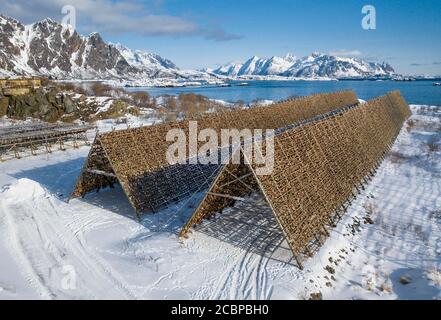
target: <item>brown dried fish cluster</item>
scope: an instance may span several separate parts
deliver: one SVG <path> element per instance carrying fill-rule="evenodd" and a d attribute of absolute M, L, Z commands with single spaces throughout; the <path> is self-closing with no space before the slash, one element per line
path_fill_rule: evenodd
<path fill-rule="evenodd" d="M 76 197 L 83 196 L 88 192 L 110 186 L 119 181 L 137 213 L 152 211 L 173 201 L 182 199 L 198 190 L 202 190 L 210 185 L 219 169 L 220 165 L 202 165 L 196 164 L 171 165 L 167 162 L 166 155 L 170 142 L 166 141 L 167 132 L 173 129 L 181 129 L 188 133 L 190 121 L 196 120 L 200 131 L 210 127 L 218 132 L 222 129 L 278 129 L 342 107 L 358 103 L 355 93 L 350 91 L 325 94 L 320 94 L 294 99 L 287 100 L 264 107 L 245 109 L 237 109 L 205 115 L 197 118 L 151 126 L 111 132 L 99 135 L 95 141 L 72 196 Z M 189 153 L 188 158 L 196 155 Z"/>
<path fill-rule="evenodd" d="M 238 198 L 243 197 L 255 191 L 261 191 L 276 217 L 300 267 L 304 256 L 310 256 L 321 245 L 328 234 L 328 228 L 334 226 L 358 191 L 374 173 L 391 147 L 404 122 L 411 114 L 407 104 L 398 92 L 392 92 L 387 95 L 359 105 L 343 108 L 335 112 L 331 112 L 283 131 L 275 136 L 274 169 L 271 174 L 260 176 L 255 173 L 256 165 L 244 163 L 240 165 L 228 164 L 223 167 L 199 207 L 181 231 L 181 236 L 186 236 L 190 228 L 235 202 Z"/>

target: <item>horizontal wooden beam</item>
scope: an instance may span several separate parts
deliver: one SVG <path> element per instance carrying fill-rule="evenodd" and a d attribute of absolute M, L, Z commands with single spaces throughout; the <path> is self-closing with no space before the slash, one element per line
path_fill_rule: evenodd
<path fill-rule="evenodd" d="M 85 172 L 93 174 L 107 176 L 112 178 L 116 178 L 116 175 L 112 173 L 109 173 L 104 171 L 92 169 L 86 169 Z"/>
<path fill-rule="evenodd" d="M 216 193 L 211 192 L 207 192 L 208 195 L 211 195 L 221 197 L 228 198 L 238 201 L 243 201 L 246 199 L 239 197 L 237 197 L 229 195 Z"/>

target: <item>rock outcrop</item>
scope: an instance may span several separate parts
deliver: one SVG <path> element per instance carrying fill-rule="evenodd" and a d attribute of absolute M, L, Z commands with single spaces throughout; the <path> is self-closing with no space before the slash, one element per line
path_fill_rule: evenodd
<path fill-rule="evenodd" d="M 64 92 L 55 87 L 53 88 L 39 88 L 28 94 L 14 95 L 6 97 L 0 96 L 0 116 L 6 115 L 11 118 L 16 119 L 25 119 L 29 117 L 40 119 L 47 122 L 54 122 L 58 121 L 69 122 L 80 120 L 88 122 L 93 122 L 100 119 L 115 118 L 121 117 L 127 114 L 139 114 L 139 109 L 125 102 L 109 97 L 87 97 L 83 95 L 72 92 Z"/>

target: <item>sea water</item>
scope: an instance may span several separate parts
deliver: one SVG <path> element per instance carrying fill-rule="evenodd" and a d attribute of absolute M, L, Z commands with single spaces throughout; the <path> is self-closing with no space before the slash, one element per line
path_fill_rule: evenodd
<path fill-rule="evenodd" d="M 129 88 L 130 91 L 148 91 L 152 96 L 169 95 L 174 95 L 182 93 L 194 93 L 206 96 L 212 99 L 217 99 L 232 102 L 242 101 L 246 104 L 256 100 L 271 100 L 275 101 L 291 97 L 345 90 L 354 90 L 359 98 L 366 100 L 385 94 L 390 91 L 399 90 L 405 98 L 409 104 L 413 104 L 436 105 L 441 106 L 441 86 L 433 86 L 434 81 L 367 81 L 369 80 L 361 81 L 343 80 L 345 81 L 230 81 L 231 87 L 210 86 L 192 87 L 164 88 Z M 248 86 L 238 86 L 242 82 L 247 82 Z"/>

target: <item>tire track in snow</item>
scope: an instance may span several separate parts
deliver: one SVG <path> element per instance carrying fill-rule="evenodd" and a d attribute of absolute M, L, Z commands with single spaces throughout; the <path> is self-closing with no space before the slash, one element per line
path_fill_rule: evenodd
<path fill-rule="evenodd" d="M 131 290 L 119 274 L 94 251 L 88 246 L 85 236 L 86 227 L 92 226 L 96 217 L 92 217 L 85 223 L 81 219 L 75 231 L 70 227 L 70 233 L 72 236 L 69 242 L 74 241 L 79 246 L 70 246 L 77 254 L 83 257 L 82 263 L 86 265 L 96 274 L 108 282 L 114 287 L 118 288 L 127 298 L 136 299 L 137 297 Z M 49 202 L 57 216 L 61 217 L 57 207 L 51 198 Z"/>
<path fill-rule="evenodd" d="M 40 295 L 44 299 L 50 299 L 55 297 L 55 295 L 45 283 L 43 277 L 35 270 L 34 263 L 26 253 L 28 251 L 26 247 L 26 243 L 23 243 L 18 234 L 13 219 L 6 208 L 2 200 L 2 210 L 4 218 L 6 229 L 6 234 L 9 240 L 8 242 L 10 245 L 14 256 L 18 261 L 19 266 L 22 270 L 24 274 L 25 280 L 29 283 L 31 287 L 35 289 L 38 295 Z"/>
<path fill-rule="evenodd" d="M 272 286 L 269 285 L 267 267 L 270 258 L 256 253 L 252 252 L 252 245 L 246 250 L 240 249 L 234 250 L 239 255 L 232 261 L 227 262 L 226 269 L 213 285 L 215 289 L 210 295 L 209 299 L 223 299 L 236 300 L 240 299 L 265 300 L 271 298 Z"/>
<path fill-rule="evenodd" d="M 24 200 L 18 198 L 16 194 L 2 193 L 2 203 L 1 207 L 7 223 L 7 231 L 13 252 L 26 279 L 42 298 L 50 299 L 75 296 L 75 292 L 71 293 L 61 289 L 61 268 L 66 265 L 74 266 L 77 275 L 83 277 L 76 280 L 82 292 L 81 297 L 88 296 L 95 298 L 96 294 L 120 298 L 136 298 L 127 285 L 115 271 L 99 257 L 97 253 L 88 247 L 81 226 L 75 231 L 64 223 L 63 219 L 53 201 L 43 190 L 34 190 L 40 187 L 35 187 L 31 196 Z"/>

